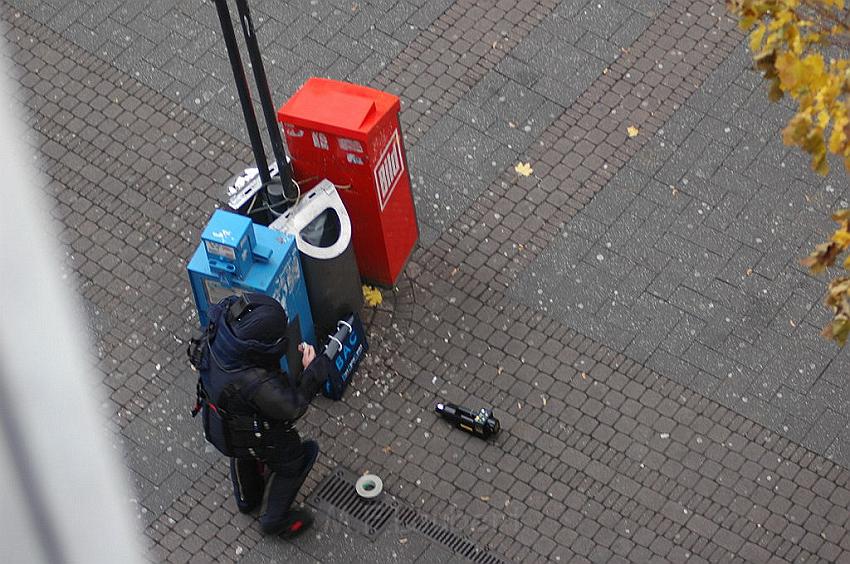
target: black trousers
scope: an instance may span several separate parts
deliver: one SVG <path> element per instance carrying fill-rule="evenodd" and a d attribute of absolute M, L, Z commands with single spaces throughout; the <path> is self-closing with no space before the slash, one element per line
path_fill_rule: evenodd
<path fill-rule="evenodd" d="M 268 446 L 257 449 L 249 456 L 231 459 L 231 477 L 233 484 L 235 497 L 240 511 L 247 512 L 253 510 L 262 501 L 261 525 L 266 532 L 270 532 L 277 528 L 285 519 L 288 512 L 319 453 L 318 444 L 313 441 L 302 441 L 297 431 L 291 428 L 284 430 L 274 430 L 267 434 Z M 264 482 L 259 461 L 269 469 L 268 479 Z"/>

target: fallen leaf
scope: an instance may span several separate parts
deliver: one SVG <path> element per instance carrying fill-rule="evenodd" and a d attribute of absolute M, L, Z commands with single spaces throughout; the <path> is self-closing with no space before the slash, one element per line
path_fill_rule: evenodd
<path fill-rule="evenodd" d="M 627 129 L 627 133 L 630 138 L 636 137 L 639 133 L 639 129 L 637 127 L 633 126 L 629 126 Z"/>
<path fill-rule="evenodd" d="M 547 403 L 547 400 L 545 396 L 541 394 L 540 397 L 541 397 L 543 406 L 545 407 Z"/>
<path fill-rule="evenodd" d="M 382 449 L 385 454 L 391 454 L 393 451 L 391 446 L 389 445 L 386 446 L 382 448 L 384 449 Z"/>
<path fill-rule="evenodd" d="M 480 496 L 480 498 L 481 500 L 486 502 L 490 500 L 490 496 Z"/>
<path fill-rule="evenodd" d="M 399 541 L 400 544 L 406 544 L 408 541 L 408 539 L 406 538 L 400 538 Z"/>
<path fill-rule="evenodd" d="M 678 194 L 679 193 L 678 189 L 672 186 L 671 187 L 672 196 L 675 198 Z"/>
<path fill-rule="evenodd" d="M 520 162 L 515 165 L 515 171 L 519 174 L 526 177 L 530 176 L 532 174 L 533 170 L 530 163 L 524 163 Z"/>
<path fill-rule="evenodd" d="M 748 268 L 746 271 L 746 276 L 751 276 L 753 274 L 753 270 L 752 268 Z"/>
<path fill-rule="evenodd" d="M 587 379 L 587 374 L 586 372 L 582 372 L 581 375 L 582 379 Z"/>
<path fill-rule="evenodd" d="M 383 298 L 381 291 L 378 289 L 367 285 L 363 285 L 362 288 L 364 298 L 367 306 L 374 307 L 382 304 Z"/>
<path fill-rule="evenodd" d="M 793 320 L 789 320 L 789 322 L 792 327 L 796 327 L 797 326 L 795 322 Z"/>

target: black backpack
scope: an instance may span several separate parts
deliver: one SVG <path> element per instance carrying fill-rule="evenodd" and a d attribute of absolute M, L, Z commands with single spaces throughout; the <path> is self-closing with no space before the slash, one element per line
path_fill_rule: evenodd
<path fill-rule="evenodd" d="M 202 380 L 199 376 L 197 384 L 197 397 L 195 406 L 192 410 L 193 417 L 201 413 L 205 439 L 214 446 L 223 454 L 229 457 L 235 457 L 256 456 L 256 449 L 266 446 L 265 435 L 269 428 L 269 424 L 256 415 L 235 415 L 224 409 L 220 405 L 229 405 L 229 399 L 234 392 L 231 386 L 226 387 L 219 399 L 219 405 L 213 403 L 204 389 Z"/>
<path fill-rule="evenodd" d="M 213 402 L 204 386 L 200 373 L 196 385 L 196 401 L 191 413 L 193 418 L 201 413 L 205 439 L 226 456 L 235 457 L 256 456 L 256 449 L 268 445 L 264 440 L 266 433 L 270 428 L 269 424 L 257 415 L 233 414 L 223 407 L 232 405 L 234 397 L 239 394 L 235 386 L 225 386 L 216 404 Z M 201 337 L 191 339 L 187 351 L 190 363 L 196 371 L 209 370 L 209 335 L 214 329 L 206 331 Z M 260 378 L 254 380 L 259 384 Z"/>

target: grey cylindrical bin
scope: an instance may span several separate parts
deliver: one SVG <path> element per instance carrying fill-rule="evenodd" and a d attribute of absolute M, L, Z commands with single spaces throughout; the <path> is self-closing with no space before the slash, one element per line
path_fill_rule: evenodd
<path fill-rule="evenodd" d="M 322 342 L 327 334 L 334 330 L 339 319 L 351 313 L 359 313 L 364 301 L 360 278 L 352 245 L 350 218 L 334 185 L 329 180 L 322 180 L 318 185 L 302 197 L 298 203 L 285 212 L 269 226 L 273 229 L 294 235 L 301 259 L 311 309 L 318 339 Z"/>

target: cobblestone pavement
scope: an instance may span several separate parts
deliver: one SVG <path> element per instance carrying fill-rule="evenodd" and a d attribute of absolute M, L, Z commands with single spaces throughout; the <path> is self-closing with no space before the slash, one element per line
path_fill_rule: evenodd
<path fill-rule="evenodd" d="M 391 494 L 505 560 L 579 562 L 850 561 L 848 451 L 839 432 L 847 423 L 846 357 L 818 339 L 823 285 L 796 266 L 796 258 L 826 231 L 828 211 L 847 197 L 843 174 L 815 180 L 802 158 L 776 141 L 786 110 L 767 104 L 758 79 L 749 69 L 741 38 L 718 1 L 348 2 L 253 2 L 275 92 L 283 99 L 311 73 L 350 79 L 399 93 L 423 236 L 402 281 L 378 308 L 364 310 L 373 348 L 344 402 L 317 401 L 302 428 L 322 444 L 323 455 L 305 489 L 309 492 L 335 466 L 379 472 Z M 237 118 L 211 3 L 35 2 L 15 0 L 4 4 L 3 16 L 32 136 L 68 252 L 67 266 L 87 306 L 108 401 L 103 410 L 116 422 L 116 447 L 125 448 L 135 507 L 152 560 L 175 562 L 374 560 L 449 559 L 448 550 L 394 531 L 373 544 L 326 517 L 308 538 L 293 544 L 262 538 L 253 518 L 238 514 L 230 497 L 226 469 L 186 416 L 195 383 L 181 356 L 196 319 L 183 269 L 226 178 L 251 160 Z M 436 397 L 495 407 L 505 430 L 492 444 L 453 431 L 430 413 Z M 521 178 L 512 168 L 517 161 L 530 162 L 535 174 Z"/>
<path fill-rule="evenodd" d="M 799 262 L 828 231 L 830 211 L 845 205 L 850 194 L 843 169 L 824 181 L 808 172 L 806 158 L 782 146 L 780 130 L 791 114 L 766 103 L 761 80 L 752 69 L 742 47 L 712 73 L 697 93 L 686 101 L 657 135 L 567 224 L 565 229 L 522 277 L 512 294 L 570 321 L 572 326 L 613 346 L 663 374 L 841 462 L 850 462 L 847 438 L 843 434 L 850 410 L 844 379 L 848 356 L 818 336 L 829 316 L 820 303 L 825 286 L 809 276 Z"/>

